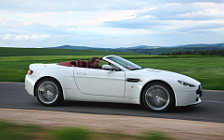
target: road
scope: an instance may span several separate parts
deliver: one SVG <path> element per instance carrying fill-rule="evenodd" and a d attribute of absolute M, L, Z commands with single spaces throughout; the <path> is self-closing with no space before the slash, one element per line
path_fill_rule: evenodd
<path fill-rule="evenodd" d="M 184 107 L 179 107 L 170 112 L 162 113 L 157 113 L 148 111 L 143 107 L 141 105 L 125 104 L 106 103 L 86 102 L 67 101 L 62 103 L 60 106 L 52 107 L 46 107 L 39 104 L 35 97 L 28 95 L 24 89 L 24 83 L 0 83 L 0 108 L 12 108 L 25 109 L 48 110 L 56 111 L 75 112 L 85 113 L 102 114 L 110 114 L 129 116 L 140 116 L 149 117 L 166 118 L 186 120 L 204 121 L 213 122 L 219 122 L 224 123 L 224 92 L 216 91 L 204 91 L 202 99 L 202 103 L 197 105 Z"/>

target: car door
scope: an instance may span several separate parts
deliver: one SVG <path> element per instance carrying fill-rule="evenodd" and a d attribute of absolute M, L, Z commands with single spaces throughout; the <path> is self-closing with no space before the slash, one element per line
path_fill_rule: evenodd
<path fill-rule="evenodd" d="M 115 71 L 99 69 L 83 68 L 75 68 L 74 71 L 74 76 L 78 89 L 84 94 L 92 95 L 97 96 L 104 96 L 119 97 L 123 97 L 125 93 L 125 72 L 123 71 Z"/>

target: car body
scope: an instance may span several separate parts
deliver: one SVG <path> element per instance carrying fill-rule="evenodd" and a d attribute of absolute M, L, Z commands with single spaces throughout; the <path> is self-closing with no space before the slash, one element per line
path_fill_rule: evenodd
<path fill-rule="evenodd" d="M 25 79 L 25 88 L 28 93 L 33 96 L 37 96 L 41 104 L 48 105 L 56 105 L 62 100 L 84 101 L 107 102 L 121 103 L 144 104 L 149 109 L 155 111 L 165 111 L 177 106 L 184 106 L 201 103 L 200 97 L 202 93 L 201 87 L 201 83 L 187 76 L 173 72 L 147 68 L 143 68 L 127 60 L 115 55 L 103 56 L 101 60 L 107 63 L 103 65 L 101 69 L 97 69 L 88 67 L 80 67 L 72 65 L 72 61 L 54 64 L 31 64 L 29 67 L 29 71 Z M 49 103 L 47 98 L 55 92 L 58 94 L 56 98 L 60 95 L 60 99 L 56 102 L 52 100 Z M 43 101 L 38 96 L 43 96 Z M 47 102 L 44 102 L 45 98 Z M 160 105 L 156 104 L 160 102 Z"/>

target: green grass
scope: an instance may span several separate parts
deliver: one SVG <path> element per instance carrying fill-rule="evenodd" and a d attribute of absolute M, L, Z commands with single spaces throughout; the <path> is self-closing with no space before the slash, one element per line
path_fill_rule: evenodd
<path fill-rule="evenodd" d="M 201 82 L 204 89 L 224 90 L 224 56 L 209 56 L 191 55 L 175 56 L 153 55 L 147 55 L 124 53 L 117 54 L 131 61 L 132 61 L 144 67 L 151 68 L 167 70 L 176 72 L 184 74 L 196 79 Z M 81 59 L 87 59 L 91 57 L 96 56 L 100 57 L 109 54 L 115 54 L 117 53 L 111 52 L 96 51 L 64 50 L 59 50 L 63 52 L 59 55 L 58 49 L 28 49 L 29 51 L 27 53 L 27 49 L 9 48 L 0 48 L 0 51 L 5 50 L 5 53 L 8 49 L 8 53 L 4 55 L 0 52 L 0 81 L 17 81 L 22 82 L 24 81 L 24 77 L 28 69 L 29 64 L 36 63 L 56 63 L 70 60 Z M 48 55 L 42 55 L 44 54 L 50 54 Z"/>
<path fill-rule="evenodd" d="M 165 133 L 157 132 L 150 132 L 146 133 L 146 134 L 142 136 L 142 140 L 167 140 L 171 139 L 164 134 Z"/>
<path fill-rule="evenodd" d="M 85 55 L 94 55 L 92 54 L 98 55 L 115 54 L 121 55 L 122 54 L 131 54 L 133 53 L 117 52 L 113 52 L 97 50 L 85 50 L 67 49 L 58 49 L 40 48 L 16 48 L 0 47 L 0 56 L 35 56 L 58 55 L 72 55 L 76 56 Z"/>
<path fill-rule="evenodd" d="M 58 140 L 88 140 L 90 136 L 90 131 L 89 131 L 85 129 L 77 128 L 63 128 L 65 129 L 56 130 L 54 133 L 55 139 Z"/>
<path fill-rule="evenodd" d="M 95 132 L 82 128 L 59 128 L 55 129 L 45 128 L 39 126 L 29 125 L 20 125 L 18 124 L 1 121 L 0 122 L 0 139 L 3 140 L 38 140 L 36 139 L 45 140 L 115 140 L 113 139 L 120 140 L 165 140 L 170 139 L 164 134 L 160 132 L 151 132 L 138 136 L 120 134 L 110 133 L 103 133 Z"/>
<path fill-rule="evenodd" d="M 37 126 L 31 125 L 20 125 L 12 123 L 1 121 L 0 122 L 0 139 L 3 140 L 22 140 L 35 139 L 41 137 L 37 135 L 40 133 L 42 133 L 46 130 L 45 129 Z"/>

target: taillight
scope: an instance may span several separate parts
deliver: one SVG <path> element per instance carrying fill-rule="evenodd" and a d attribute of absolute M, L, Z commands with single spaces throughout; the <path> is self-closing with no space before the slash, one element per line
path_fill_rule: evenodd
<path fill-rule="evenodd" d="M 34 71 L 29 69 L 27 73 L 28 75 L 32 75 L 33 72 Z"/>

